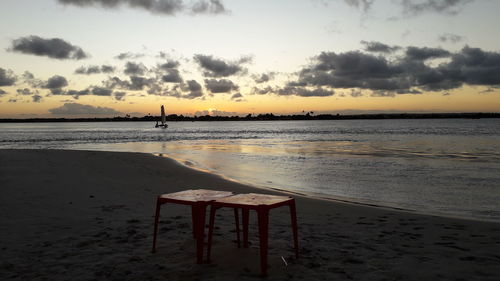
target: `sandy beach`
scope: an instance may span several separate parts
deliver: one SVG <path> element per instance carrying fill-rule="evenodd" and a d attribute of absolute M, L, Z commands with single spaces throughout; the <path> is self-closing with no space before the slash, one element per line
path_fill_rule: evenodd
<path fill-rule="evenodd" d="M 211 264 L 198 265 L 195 261 L 195 244 L 191 234 L 191 219 L 189 206 L 167 205 L 162 209 L 157 253 L 151 253 L 155 197 L 160 194 L 198 188 L 231 191 L 238 193 L 257 192 L 275 194 L 279 193 L 240 184 L 215 175 L 188 168 L 170 159 L 147 154 L 137 153 L 49 150 L 0 150 L 0 210 L 2 217 L 0 224 L 0 280 L 260 280 L 256 214 L 250 214 L 250 249 L 236 247 L 232 209 L 218 211 Z M 294 196 L 297 201 L 300 255 L 298 260 L 293 257 L 292 242 L 288 209 L 276 209 L 271 212 L 270 221 L 269 280 L 500 280 L 500 224 L 425 215 L 380 208 Z M 282 257 L 288 262 L 286 267 Z"/>

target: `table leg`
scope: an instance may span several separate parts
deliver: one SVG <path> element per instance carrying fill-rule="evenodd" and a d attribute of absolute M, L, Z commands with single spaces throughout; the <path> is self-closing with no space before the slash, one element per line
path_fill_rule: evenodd
<path fill-rule="evenodd" d="M 244 248 L 248 248 L 248 231 L 249 225 L 249 209 L 243 208 L 242 211 L 243 229 L 243 246 Z"/>
<path fill-rule="evenodd" d="M 297 259 L 299 256 L 298 236 L 298 229 L 297 222 L 296 209 L 295 200 L 294 200 L 290 203 L 289 208 L 290 206 L 291 222 L 293 234 L 294 243 L 295 255 Z"/>
<path fill-rule="evenodd" d="M 206 211 L 206 204 L 195 204 L 195 221 L 196 243 L 196 247 L 197 263 L 199 264 L 203 263 L 203 258 L 204 236 L 205 221 Z"/>
<path fill-rule="evenodd" d="M 262 276 L 267 276 L 267 264 L 268 242 L 268 217 L 269 211 L 266 207 L 262 207 L 257 210 L 258 214 L 259 233 L 260 247 L 260 254 L 261 272 Z"/>
<path fill-rule="evenodd" d="M 240 236 L 239 219 L 239 215 L 238 208 L 234 208 L 235 224 L 236 229 L 237 241 L 238 248 L 240 248 Z"/>
<path fill-rule="evenodd" d="M 213 233 L 215 220 L 215 216 L 217 208 L 218 207 L 211 206 L 210 210 L 209 229 L 208 235 L 207 254 L 207 262 L 210 262 L 210 260 L 212 241 Z"/>
<path fill-rule="evenodd" d="M 157 199 L 155 215 L 154 227 L 153 240 L 152 252 L 155 253 L 156 251 L 156 243 L 158 228 L 159 218 L 160 214 L 160 210 L 162 203 L 158 197 Z"/>

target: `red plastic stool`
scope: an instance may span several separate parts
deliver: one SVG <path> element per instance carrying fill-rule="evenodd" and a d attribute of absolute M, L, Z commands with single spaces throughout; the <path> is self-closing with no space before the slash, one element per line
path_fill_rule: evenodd
<path fill-rule="evenodd" d="M 244 247 L 248 248 L 248 234 L 249 210 L 256 210 L 258 217 L 260 248 L 260 254 L 261 274 L 266 277 L 267 273 L 268 232 L 269 212 L 272 209 L 283 206 L 290 206 L 291 223 L 293 234 L 295 255 L 298 259 L 298 238 L 297 221 L 295 201 L 292 197 L 261 194 L 249 193 L 251 194 L 241 194 L 217 199 L 211 202 L 207 254 L 207 260 L 210 261 L 211 248 L 215 217 L 216 210 L 223 207 L 241 208 L 243 212 L 243 237 Z"/>

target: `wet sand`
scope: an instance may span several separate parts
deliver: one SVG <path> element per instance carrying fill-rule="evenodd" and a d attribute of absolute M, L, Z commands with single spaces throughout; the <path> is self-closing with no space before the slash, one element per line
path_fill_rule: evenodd
<path fill-rule="evenodd" d="M 211 264 L 195 264 L 195 245 L 191 233 L 190 207 L 175 205 L 165 205 L 162 210 L 157 253 L 151 253 L 155 197 L 159 194 L 197 188 L 233 191 L 239 193 L 254 192 L 279 194 L 271 191 L 258 189 L 185 167 L 170 159 L 141 153 L 130 153 L 48 150 L 0 150 L 0 254 L 0 280 L 260 280 L 256 214 L 250 213 L 250 249 L 240 249 L 236 247 L 232 210 L 220 210 L 217 217 Z M 300 259 L 293 259 L 292 241 L 288 210 L 284 208 L 271 211 L 270 221 L 269 280 L 500 280 L 500 223 L 483 222 L 423 215 L 380 208 L 294 196 L 297 201 L 299 232 Z M 288 262 L 286 267 L 282 257 Z"/>

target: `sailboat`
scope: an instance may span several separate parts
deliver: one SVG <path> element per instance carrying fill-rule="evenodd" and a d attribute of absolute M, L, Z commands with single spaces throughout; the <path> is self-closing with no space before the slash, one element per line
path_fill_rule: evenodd
<path fill-rule="evenodd" d="M 155 127 L 157 128 L 160 127 L 164 129 L 168 127 L 168 125 L 166 123 L 166 117 L 164 107 L 165 106 L 161 105 L 161 121 L 160 119 L 161 125 L 160 123 L 159 125 L 157 120 Z"/>

